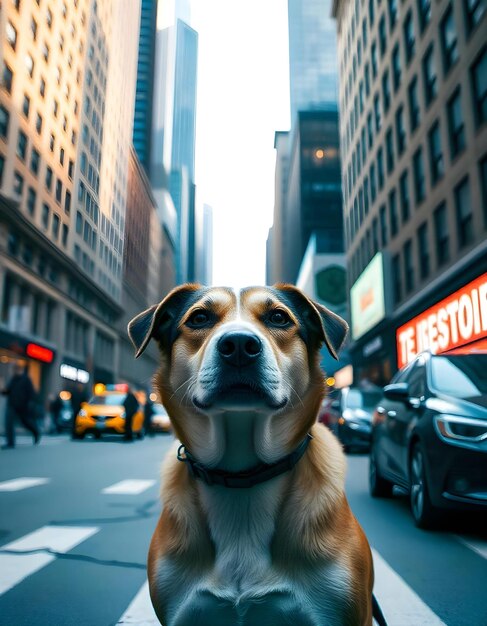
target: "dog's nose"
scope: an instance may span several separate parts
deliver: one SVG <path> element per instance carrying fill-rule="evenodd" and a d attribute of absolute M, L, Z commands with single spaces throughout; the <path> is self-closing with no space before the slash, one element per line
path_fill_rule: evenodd
<path fill-rule="evenodd" d="M 258 358 L 262 351 L 262 345 L 261 341 L 257 336 L 250 332 L 240 330 L 238 331 L 232 331 L 225 334 L 219 339 L 217 346 L 218 351 L 222 359 L 226 362 L 234 366 L 245 366 L 250 364 Z"/>

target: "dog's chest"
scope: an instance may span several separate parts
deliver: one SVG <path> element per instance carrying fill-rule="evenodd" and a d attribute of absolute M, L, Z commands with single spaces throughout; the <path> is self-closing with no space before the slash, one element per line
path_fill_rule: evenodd
<path fill-rule="evenodd" d="M 280 477 L 249 489 L 232 489 L 202 485 L 200 489 L 201 501 L 207 517 L 211 537 L 215 547 L 215 557 L 214 576 L 219 585 L 232 587 L 236 593 L 244 593 L 250 586 L 262 584 L 269 573 L 271 562 L 270 549 L 281 499 L 284 477 Z"/>

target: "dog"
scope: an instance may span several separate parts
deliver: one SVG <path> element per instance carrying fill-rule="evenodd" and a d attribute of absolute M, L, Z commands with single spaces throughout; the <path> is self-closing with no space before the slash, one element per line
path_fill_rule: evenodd
<path fill-rule="evenodd" d="M 323 343 L 335 359 L 349 331 L 345 320 L 311 300 L 293 285 L 279 284 L 272 287 L 251 287 L 237 291 L 186 284 L 173 289 L 162 302 L 139 314 L 129 323 L 128 331 L 138 357 L 153 338 L 159 344 L 161 364 L 154 381 L 179 441 L 167 456 L 162 471 L 163 510 L 152 539 L 148 557 L 148 575 L 151 599 L 158 618 L 163 626 L 372 626 L 373 572 L 371 553 L 366 537 L 350 509 L 344 493 L 345 457 L 337 440 L 330 431 L 315 421 L 325 390 L 324 375 L 319 365 L 319 351 Z"/>

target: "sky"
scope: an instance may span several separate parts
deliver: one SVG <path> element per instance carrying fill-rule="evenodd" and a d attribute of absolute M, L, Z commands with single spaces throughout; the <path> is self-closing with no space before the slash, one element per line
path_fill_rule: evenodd
<path fill-rule="evenodd" d="M 212 207 L 214 220 L 213 249 L 213 284 L 234 286 L 265 284 L 265 245 L 273 214 L 275 161 L 274 131 L 290 129 L 287 0 L 193 0 L 191 7 L 191 25 L 199 34 L 197 125 L 196 142 L 196 168 L 197 204 L 206 203 Z"/>

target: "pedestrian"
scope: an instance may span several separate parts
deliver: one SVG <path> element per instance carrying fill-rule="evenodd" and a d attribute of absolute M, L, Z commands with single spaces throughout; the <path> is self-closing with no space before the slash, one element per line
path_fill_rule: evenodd
<path fill-rule="evenodd" d="M 84 386 L 82 383 L 78 383 L 71 393 L 71 403 L 73 415 L 72 422 L 72 428 L 71 432 L 73 439 L 75 435 L 76 418 L 81 408 L 83 403 L 87 402 L 89 398 Z"/>
<path fill-rule="evenodd" d="M 53 425 L 53 429 L 52 432 L 61 433 L 61 425 L 60 421 L 61 411 L 63 407 L 63 403 L 58 393 L 51 401 L 49 407 L 50 412 Z"/>
<path fill-rule="evenodd" d="M 144 430 L 146 434 L 150 436 L 154 436 L 154 432 L 152 426 L 152 416 L 154 412 L 153 407 L 153 403 L 148 394 L 147 394 L 145 403 L 144 408 Z"/>
<path fill-rule="evenodd" d="M 125 412 L 125 430 L 124 441 L 133 441 L 133 435 L 132 426 L 133 418 L 139 407 L 138 401 L 132 390 L 130 385 L 127 390 L 127 394 L 125 399 L 123 405 Z"/>
<path fill-rule="evenodd" d="M 16 362 L 14 369 L 14 374 L 7 387 L 2 393 L 7 396 L 7 403 L 5 417 L 6 444 L 2 448 L 15 448 L 15 424 L 19 420 L 26 429 L 32 433 L 34 445 L 39 442 L 41 435 L 40 431 L 36 418 L 36 392 L 32 382 L 27 372 L 28 367 Z"/>

